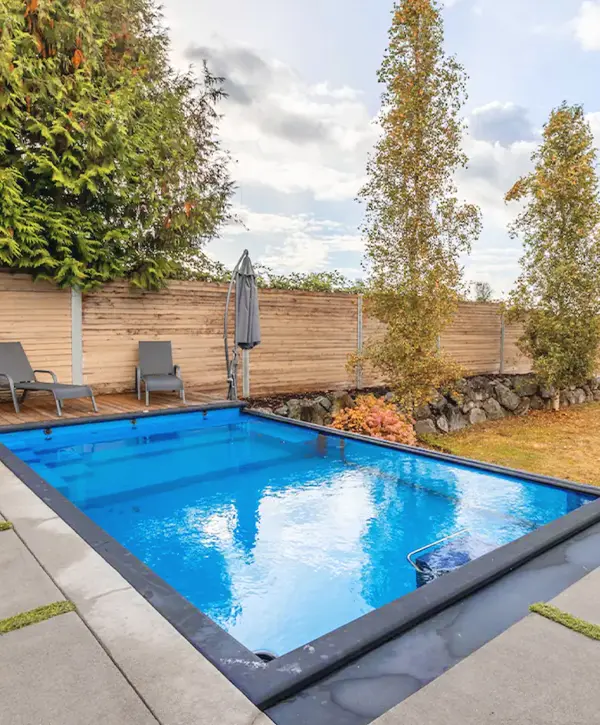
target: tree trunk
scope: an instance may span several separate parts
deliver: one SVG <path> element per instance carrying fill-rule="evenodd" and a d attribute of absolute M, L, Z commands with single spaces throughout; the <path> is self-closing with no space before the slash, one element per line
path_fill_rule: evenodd
<path fill-rule="evenodd" d="M 552 401 L 553 405 L 553 410 L 557 412 L 560 408 L 560 394 L 558 391 L 554 396 Z"/>

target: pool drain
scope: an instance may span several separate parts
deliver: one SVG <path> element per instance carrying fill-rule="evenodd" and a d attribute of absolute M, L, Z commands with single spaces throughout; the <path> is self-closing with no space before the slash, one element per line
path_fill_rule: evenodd
<path fill-rule="evenodd" d="M 260 658 L 264 662 L 268 663 L 277 658 L 275 654 L 266 650 L 258 650 L 253 653 Z"/>

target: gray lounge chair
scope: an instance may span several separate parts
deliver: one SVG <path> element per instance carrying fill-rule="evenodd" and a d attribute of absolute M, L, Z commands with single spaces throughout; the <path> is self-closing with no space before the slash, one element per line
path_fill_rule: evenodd
<path fill-rule="evenodd" d="M 149 393 L 153 391 L 170 392 L 170 391 L 179 392 L 180 397 L 185 404 L 185 397 L 184 386 L 179 366 L 173 364 L 171 341 L 139 341 L 139 364 L 136 370 L 136 388 L 138 399 L 141 399 L 142 383 L 144 384 L 145 390 L 146 405 L 149 405 Z"/>
<path fill-rule="evenodd" d="M 23 402 L 30 391 L 42 391 L 49 392 L 54 396 L 58 417 L 62 415 L 62 401 L 66 399 L 74 399 L 86 397 L 91 398 L 93 411 L 98 413 L 92 389 L 88 386 L 65 384 L 59 383 L 56 374 L 49 370 L 33 370 L 25 352 L 20 342 L 0 342 L 0 387 L 9 388 L 16 413 L 20 412 L 19 402 L 16 393 L 17 389 L 22 391 L 21 402 Z M 35 376 L 44 372 L 52 377 L 53 382 L 39 382 Z"/>

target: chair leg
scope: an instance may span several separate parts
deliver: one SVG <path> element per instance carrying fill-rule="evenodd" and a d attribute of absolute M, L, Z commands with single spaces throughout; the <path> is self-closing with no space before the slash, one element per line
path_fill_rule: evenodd
<path fill-rule="evenodd" d="M 94 395 L 93 396 L 93 392 L 90 396 L 94 413 L 98 413 L 98 409 L 96 403 Z"/>
<path fill-rule="evenodd" d="M 23 391 L 20 397 L 19 403 L 21 404 L 25 402 L 28 392 L 27 390 L 23 390 Z"/>
<path fill-rule="evenodd" d="M 20 408 L 18 400 L 14 386 L 13 387 L 12 382 L 9 387 L 10 387 L 10 391 L 15 411 L 18 415 L 20 412 Z"/>
<path fill-rule="evenodd" d="M 62 408 L 60 400 L 54 395 L 55 402 L 57 411 L 58 417 L 62 417 Z"/>
<path fill-rule="evenodd" d="M 180 396 L 183 403 L 186 404 L 185 389 L 184 391 L 183 387 L 180 393 Z"/>
<path fill-rule="evenodd" d="M 149 393 L 147 385 L 146 384 L 145 392 L 145 396 L 146 406 L 149 407 Z"/>

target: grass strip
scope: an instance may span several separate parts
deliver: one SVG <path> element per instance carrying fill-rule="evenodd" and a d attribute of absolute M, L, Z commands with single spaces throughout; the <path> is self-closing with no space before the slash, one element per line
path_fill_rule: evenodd
<path fill-rule="evenodd" d="M 6 521 L 0 521 L 0 532 L 8 530 L 10 530 L 13 528 L 13 524 L 10 522 Z"/>
<path fill-rule="evenodd" d="M 5 619 L 0 620 L 0 635 L 8 633 L 62 614 L 75 611 L 75 605 L 69 601 L 59 601 L 30 610 Z"/>
<path fill-rule="evenodd" d="M 600 626 L 578 618 L 552 605 L 544 603 L 535 603 L 530 606 L 530 611 L 538 614 L 567 628 L 579 633 L 589 638 L 600 641 Z"/>

